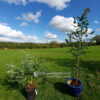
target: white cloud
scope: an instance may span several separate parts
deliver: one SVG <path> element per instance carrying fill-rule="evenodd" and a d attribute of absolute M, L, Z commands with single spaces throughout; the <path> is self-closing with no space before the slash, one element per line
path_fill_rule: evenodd
<path fill-rule="evenodd" d="M 95 20 L 94 22 L 95 24 L 99 24 L 99 21 Z"/>
<path fill-rule="evenodd" d="M 87 34 L 91 33 L 93 30 L 94 29 L 88 28 Z"/>
<path fill-rule="evenodd" d="M 59 40 L 61 39 L 57 40 L 56 41 L 56 42 L 61 43 L 65 43 L 65 40 Z"/>
<path fill-rule="evenodd" d="M 22 5 L 20 4 L 25 5 L 27 4 L 27 1 L 25 0 L 2 0 L 8 3 L 9 4 Z"/>
<path fill-rule="evenodd" d="M 88 37 L 87 38 L 84 34 L 83 39 L 84 40 L 89 41 L 91 39 L 96 35 L 94 34 L 88 34 L 91 33 L 93 30 L 90 28 L 89 28 L 87 33 Z"/>
<path fill-rule="evenodd" d="M 30 35 L 26 36 L 28 35 L 24 35 L 24 33 L 20 31 L 14 30 L 9 26 L 0 24 L 0 41 L 4 41 L 15 42 L 30 42 L 39 43 L 44 41 L 40 40 L 35 36 L 28 36 Z"/>
<path fill-rule="evenodd" d="M 69 4 L 68 3 L 72 1 L 70 0 L 1 0 L 8 3 L 9 4 L 21 5 L 25 5 L 24 6 L 28 3 L 33 2 L 43 3 L 46 4 L 52 8 L 56 8 L 56 10 L 63 10 L 65 8 L 69 7 Z"/>
<path fill-rule="evenodd" d="M 100 28 L 99 28 L 97 29 L 95 30 L 99 32 L 100 32 Z"/>
<path fill-rule="evenodd" d="M 23 37 L 23 33 L 21 31 L 17 31 L 12 29 L 8 26 L 0 24 L 0 36 L 5 37 L 15 37 L 13 38 Z"/>
<path fill-rule="evenodd" d="M 55 16 L 55 18 L 54 16 L 49 24 L 51 27 L 61 32 L 71 33 L 69 32 L 74 31 L 78 28 L 77 24 L 72 23 L 74 22 L 74 18 L 71 17 L 67 18 L 63 16 Z M 90 28 L 88 28 L 88 32 L 86 33 L 91 33 L 93 30 Z M 76 27 L 75 28 L 75 26 L 76 26 Z"/>
<path fill-rule="evenodd" d="M 21 17 L 16 17 L 17 20 L 24 20 L 28 22 L 32 22 L 32 21 L 36 23 L 40 22 L 39 21 L 39 19 L 41 15 L 41 11 L 37 11 L 36 14 L 30 13 L 32 12 L 27 13 L 23 13 Z"/>
<path fill-rule="evenodd" d="M 16 20 L 20 20 L 22 18 L 18 16 L 17 18 L 16 16 Z"/>
<path fill-rule="evenodd" d="M 87 39 L 88 40 L 92 39 L 95 35 L 95 34 L 90 35 L 92 34 L 90 34 Z"/>
<path fill-rule="evenodd" d="M 0 41 L 7 42 L 7 41 L 11 41 L 11 39 L 7 37 L 0 37 Z"/>
<path fill-rule="evenodd" d="M 39 39 L 35 36 L 27 36 L 26 39 L 29 40 L 37 40 Z"/>
<path fill-rule="evenodd" d="M 49 24 L 51 27 L 61 32 L 66 32 L 66 34 L 72 32 L 70 31 L 75 31 L 78 27 L 76 26 L 78 25 L 73 23 L 74 21 L 75 20 L 71 17 L 67 18 L 62 16 L 55 16 L 55 18 L 54 16 Z M 88 33 L 87 31 L 88 37 L 88 39 L 84 34 L 83 38 L 84 40 L 88 40 L 94 36 L 95 35 L 89 35 L 89 32 L 90 34 L 93 30 L 90 28 L 88 28 Z M 72 41 L 77 41 L 73 39 Z M 74 27 L 75 25 L 76 27 Z M 68 37 L 67 36 L 67 38 L 68 38 Z"/>
<path fill-rule="evenodd" d="M 68 7 L 70 5 L 66 4 L 68 3 L 72 0 L 29 0 L 30 2 L 34 2 L 43 3 L 48 5 L 53 8 L 55 7 L 57 10 L 63 10 L 63 9 Z"/>
<path fill-rule="evenodd" d="M 89 33 L 88 37 L 84 36 L 83 35 L 83 40 L 89 42 L 87 41 L 91 41 L 89 40 L 92 39 L 95 35 L 94 34 L 90 35 Z M 76 40 L 72 39 L 73 42 L 76 42 Z M 69 40 L 68 36 L 67 35 L 66 39 Z"/>
<path fill-rule="evenodd" d="M 0 25 L 4 25 L 7 26 L 9 24 L 5 23 L 0 23 Z"/>
<path fill-rule="evenodd" d="M 53 17 L 50 23 L 49 24 L 51 27 L 56 29 L 61 32 L 70 32 L 75 30 L 75 27 L 73 27 L 77 25 L 73 24 L 74 20 L 72 17 L 67 18 L 63 16 L 58 16 L 58 15 L 54 17 Z"/>
<path fill-rule="evenodd" d="M 19 25 L 23 27 L 25 26 L 28 26 L 28 23 L 24 22 L 23 22 Z"/>
<path fill-rule="evenodd" d="M 48 39 L 56 39 L 58 36 L 57 35 L 52 33 L 48 31 L 46 31 L 45 34 L 45 38 Z"/>

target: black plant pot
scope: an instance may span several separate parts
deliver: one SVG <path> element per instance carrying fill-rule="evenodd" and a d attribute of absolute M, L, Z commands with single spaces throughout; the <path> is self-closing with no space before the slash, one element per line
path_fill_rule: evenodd
<path fill-rule="evenodd" d="M 34 100 L 36 98 L 36 94 L 35 89 L 32 91 L 26 91 L 26 100 Z"/>
<path fill-rule="evenodd" d="M 83 87 L 82 83 L 79 79 L 73 78 L 69 78 L 67 81 L 67 88 L 70 94 L 75 97 L 79 97 L 80 96 L 83 89 Z M 76 86 L 72 85 L 74 82 L 74 85 L 77 80 L 78 85 Z"/>

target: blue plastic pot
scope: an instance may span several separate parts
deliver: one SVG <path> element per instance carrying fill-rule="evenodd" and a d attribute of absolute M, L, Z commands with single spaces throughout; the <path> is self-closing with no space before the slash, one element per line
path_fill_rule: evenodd
<path fill-rule="evenodd" d="M 75 97 L 79 97 L 80 96 L 83 89 L 83 87 L 82 82 L 78 79 L 74 78 L 70 78 L 68 79 L 67 80 L 67 87 L 68 91 L 71 95 Z M 68 83 L 74 82 L 77 81 L 78 85 L 76 86 L 74 86 Z"/>

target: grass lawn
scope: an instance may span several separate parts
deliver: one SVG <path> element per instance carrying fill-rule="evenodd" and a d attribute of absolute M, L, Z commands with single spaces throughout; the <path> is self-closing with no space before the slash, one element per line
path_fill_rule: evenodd
<path fill-rule="evenodd" d="M 43 82 L 42 83 L 40 79 L 37 80 L 37 87 L 38 95 L 36 99 L 34 100 L 99 100 L 100 98 L 100 46 L 92 46 L 87 50 L 87 54 L 81 57 L 80 70 L 80 76 L 79 76 L 83 83 L 83 87 L 84 87 L 81 97 L 77 98 L 75 98 L 69 95 L 67 92 L 65 84 L 67 77 L 60 78 L 54 77 L 55 78 L 49 77 L 45 79 L 47 80 Z M 56 49 L 40 49 L 24 50 L 25 52 L 30 53 L 34 56 L 38 56 L 40 58 L 45 58 L 45 63 L 44 61 L 43 67 L 46 67 L 48 70 L 48 72 L 61 72 L 70 73 L 71 78 L 72 77 L 75 77 L 74 63 L 73 58 L 69 52 L 68 53 L 69 48 L 58 48 Z M 25 100 L 25 98 L 19 88 L 14 88 L 12 85 L 12 87 L 4 81 L 6 74 L 7 68 L 7 64 L 14 64 L 18 65 L 22 58 L 23 55 L 24 57 L 23 50 L 0 50 L 0 100 Z"/>

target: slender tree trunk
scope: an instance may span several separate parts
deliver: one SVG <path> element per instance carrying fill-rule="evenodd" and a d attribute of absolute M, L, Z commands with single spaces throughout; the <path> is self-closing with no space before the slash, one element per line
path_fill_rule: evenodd
<path fill-rule="evenodd" d="M 78 55 L 77 60 L 76 64 L 77 62 L 76 67 L 76 79 L 78 79 L 78 75 L 79 65 L 79 56 Z M 77 87 L 78 83 L 76 80 L 76 85 Z"/>
<path fill-rule="evenodd" d="M 78 76 L 79 72 L 78 73 L 79 69 L 80 62 L 79 64 L 80 60 L 80 51 L 82 47 L 82 44 L 81 39 L 80 39 L 78 51 L 78 55 L 76 61 L 76 79 L 80 78 L 78 77 L 79 75 Z M 77 79 L 76 81 L 76 87 L 78 84 Z"/>

